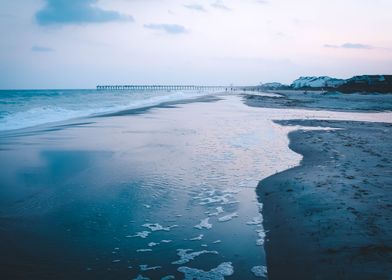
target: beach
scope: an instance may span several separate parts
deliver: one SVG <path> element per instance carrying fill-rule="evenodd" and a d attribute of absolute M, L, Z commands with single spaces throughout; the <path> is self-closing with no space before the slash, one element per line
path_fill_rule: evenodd
<path fill-rule="evenodd" d="M 213 0 L 209 1 L 59 0 L 16 1 L 0 0 L 0 29 L 4 35 L 0 48 L 0 280 L 292 280 L 392 280 L 392 0 L 367 1 Z"/>
<path fill-rule="evenodd" d="M 282 101 L 279 96 L 230 93 L 226 94 L 174 100 L 153 105 L 82 117 L 15 130 L 3 131 L 0 138 L 1 230 L 1 274 L 13 279 L 139 279 L 182 279 L 187 278 L 206 279 L 281 279 L 280 271 L 295 273 L 300 266 L 309 265 L 308 258 L 297 258 L 304 249 L 321 270 L 313 273 L 323 273 L 331 267 L 323 261 L 324 253 L 312 248 L 317 242 L 309 242 L 302 237 L 309 234 L 318 241 L 325 234 L 321 231 L 312 235 L 318 213 L 326 217 L 326 227 L 339 213 L 326 213 L 315 209 L 335 206 L 334 191 L 330 203 L 309 197 L 302 211 L 292 200 L 294 195 L 302 196 L 301 189 L 291 185 L 289 192 L 280 185 L 279 178 L 294 180 L 299 177 L 308 184 L 321 179 L 307 178 L 318 171 L 306 169 L 309 156 L 302 149 L 313 149 L 313 137 L 329 137 L 316 142 L 322 148 L 316 160 L 334 174 L 322 173 L 326 180 L 335 180 L 335 168 L 329 164 L 331 153 L 340 155 L 333 164 L 344 166 L 336 171 L 345 173 L 345 180 L 355 181 L 358 189 L 349 187 L 352 194 L 358 194 L 367 206 L 351 205 L 359 199 L 340 198 L 347 203 L 335 212 L 346 210 L 354 237 L 362 225 L 355 218 L 356 211 L 367 219 L 380 215 L 380 230 L 374 234 L 385 241 L 365 244 L 365 237 L 358 241 L 369 253 L 369 261 L 380 251 L 390 257 L 387 221 L 384 217 L 391 210 L 386 202 L 384 212 L 364 213 L 380 196 L 387 199 L 390 192 L 390 157 L 386 153 L 390 146 L 391 112 L 334 109 L 260 106 L 263 99 Z M 369 161 L 357 165 L 343 160 L 344 153 L 360 158 L 369 152 L 374 158 L 375 168 L 371 172 L 378 181 L 361 182 L 357 173 L 369 166 Z M 322 247 L 332 256 L 344 258 L 345 235 L 348 231 L 343 229 Z M 351 146 L 356 147 L 357 131 L 363 138 L 364 144 L 347 152 L 339 147 L 341 137 L 351 137 Z M 375 200 L 364 199 L 367 184 L 386 185 L 375 193 L 369 190 L 369 197 L 375 194 Z M 373 267 L 377 274 L 387 272 L 386 264 L 387 258 L 381 257 L 384 261 Z M 385 138 L 384 145 L 374 145 L 366 153 L 367 145 Z M 247 98 L 256 99 L 261 103 L 247 105 Z M 328 201 L 325 189 L 323 193 L 313 192 Z M 346 265 L 344 275 L 349 275 L 350 266 Z M 281 210 L 276 214 L 277 204 Z"/>
<path fill-rule="evenodd" d="M 263 205 L 264 224 L 267 231 L 266 252 L 270 279 L 391 279 L 392 247 L 391 223 L 392 209 L 392 177 L 391 152 L 392 148 L 391 123 L 382 123 L 351 121 L 300 120 L 277 121 L 280 125 L 328 128 L 333 128 L 337 130 L 294 131 L 289 134 L 290 149 L 304 156 L 300 165 L 262 180 L 257 189 L 260 201 Z M 335 111 L 358 112 L 391 111 L 391 95 L 345 95 L 334 93 L 321 94 L 317 92 L 311 93 L 283 91 L 275 92 L 283 96 L 278 102 L 274 102 L 267 97 L 245 96 L 245 102 L 251 106 L 282 108 L 304 108 L 316 110 L 327 108 Z"/>
<path fill-rule="evenodd" d="M 266 243 L 267 261 L 270 279 L 389 279 L 392 274 L 392 242 L 391 229 L 392 206 L 391 202 L 392 196 L 391 156 L 392 146 L 391 131 L 392 125 L 383 123 L 314 121 L 289 121 L 281 124 L 286 125 L 324 126 L 339 128 L 335 131 L 298 131 L 290 133 L 290 149 L 305 156 L 299 166 L 262 180 L 258 187 L 259 197 L 264 206 L 263 211 L 265 226 L 268 230 Z"/>

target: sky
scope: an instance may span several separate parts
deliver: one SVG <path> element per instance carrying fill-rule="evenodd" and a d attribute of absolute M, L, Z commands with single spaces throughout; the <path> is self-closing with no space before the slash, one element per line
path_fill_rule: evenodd
<path fill-rule="evenodd" d="M 192 1 L 156 0 L 0 0 L 0 89 L 94 88 L 98 84 L 187 84 L 210 85 L 255 85 L 268 82 L 290 83 L 300 76 L 317 76 L 326 75 L 339 78 L 346 78 L 362 74 L 392 74 L 392 0 L 196 0 Z"/>

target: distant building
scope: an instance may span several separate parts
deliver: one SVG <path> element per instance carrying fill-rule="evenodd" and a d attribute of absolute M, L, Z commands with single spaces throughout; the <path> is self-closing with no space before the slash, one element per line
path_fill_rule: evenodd
<path fill-rule="evenodd" d="M 337 90 L 348 93 L 355 92 L 367 92 L 392 93 L 392 75 L 363 75 L 361 76 L 355 76 L 349 79 L 342 85 Z"/>
<path fill-rule="evenodd" d="M 336 88 L 340 86 L 345 83 L 345 80 L 341 79 L 332 78 L 327 76 L 315 77 L 317 76 L 313 76 L 309 77 L 301 77 L 293 82 L 291 85 L 292 88 L 297 89 L 319 89 Z"/>
<path fill-rule="evenodd" d="M 269 83 L 261 83 L 259 87 L 262 90 L 273 90 L 286 89 L 290 89 L 290 86 L 282 84 L 282 83 L 275 82 L 271 82 Z"/>

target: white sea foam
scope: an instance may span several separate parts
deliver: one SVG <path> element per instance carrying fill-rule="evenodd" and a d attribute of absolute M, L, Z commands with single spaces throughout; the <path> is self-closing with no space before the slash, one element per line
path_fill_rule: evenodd
<path fill-rule="evenodd" d="M 209 223 L 209 218 L 204 218 L 206 219 L 202 219 L 199 224 L 198 224 L 193 227 L 200 229 L 210 229 L 212 228 L 212 224 Z"/>
<path fill-rule="evenodd" d="M 151 249 L 137 249 L 136 252 L 150 252 L 153 250 Z"/>
<path fill-rule="evenodd" d="M 262 216 L 261 215 L 253 218 L 252 219 L 252 220 L 247 222 L 246 224 L 249 225 L 258 225 L 262 224 L 263 220 Z"/>
<path fill-rule="evenodd" d="M 256 230 L 256 231 L 258 235 L 259 238 L 256 241 L 256 245 L 261 246 L 264 244 L 265 236 L 265 232 L 263 228 L 259 229 Z"/>
<path fill-rule="evenodd" d="M 209 192 L 202 193 L 199 197 L 194 197 L 199 200 L 200 200 L 199 204 L 202 205 L 218 204 L 225 205 L 239 203 L 239 201 L 235 199 L 234 195 L 232 195 L 236 193 L 228 192 L 226 194 L 226 192 L 218 194 L 214 189 L 213 191 L 209 193 Z"/>
<path fill-rule="evenodd" d="M 219 222 L 224 222 L 229 221 L 236 217 L 238 217 L 238 216 L 237 212 L 235 212 L 221 217 L 219 218 L 218 219 Z"/>
<path fill-rule="evenodd" d="M 178 271 L 184 273 L 185 275 L 184 279 L 187 280 L 224 280 L 225 276 L 229 276 L 233 275 L 234 271 L 234 270 L 233 266 L 231 262 L 224 262 L 217 267 L 209 271 L 205 271 L 198 269 L 186 267 L 183 266 L 178 268 Z"/>
<path fill-rule="evenodd" d="M 148 237 L 151 232 L 147 231 L 140 231 L 142 232 L 138 232 L 134 235 L 129 235 L 125 237 L 129 238 L 138 237 L 143 238 L 143 239 Z"/>
<path fill-rule="evenodd" d="M 202 201 L 198 204 L 202 205 L 206 205 L 216 203 L 227 204 L 231 202 L 232 202 L 233 195 L 231 194 L 224 194 L 222 195 L 216 195 L 216 196 L 201 198 L 200 200 Z"/>
<path fill-rule="evenodd" d="M 138 275 L 137 277 L 132 280 L 150 280 L 150 278 L 142 276 L 143 275 Z"/>
<path fill-rule="evenodd" d="M 155 270 L 163 268 L 160 266 L 149 267 L 148 265 L 144 264 L 140 265 L 139 266 L 140 270 L 142 271 Z"/>
<path fill-rule="evenodd" d="M 191 238 L 188 240 L 193 241 L 202 240 L 204 236 L 205 235 L 201 234 L 199 236 Z"/>
<path fill-rule="evenodd" d="M 216 210 L 216 212 L 209 213 L 208 216 L 216 216 L 224 212 L 223 208 L 220 206 L 218 207 L 216 207 L 217 212 Z"/>
<path fill-rule="evenodd" d="M 174 264 L 184 264 L 190 261 L 203 254 L 218 254 L 218 252 L 216 251 L 210 251 L 204 250 L 200 251 L 192 252 L 194 250 L 190 249 L 177 249 L 177 255 L 181 258 L 178 260 L 171 263 Z"/>
<path fill-rule="evenodd" d="M 144 224 L 141 226 L 149 228 L 150 230 L 154 232 L 155 231 L 169 231 L 173 228 L 178 227 L 178 225 L 175 225 L 164 227 L 161 225 L 157 223 L 151 224 L 153 223 L 146 223 L 148 224 Z"/>
<path fill-rule="evenodd" d="M 262 277 L 266 278 L 267 274 L 267 267 L 265 266 L 254 266 L 251 270 L 256 277 Z"/>

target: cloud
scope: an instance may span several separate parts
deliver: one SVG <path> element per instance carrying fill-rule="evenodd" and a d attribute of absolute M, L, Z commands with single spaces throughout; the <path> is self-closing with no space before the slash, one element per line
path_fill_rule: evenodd
<path fill-rule="evenodd" d="M 40 46 L 33 46 L 31 49 L 31 51 L 36 52 L 52 52 L 55 50 L 53 49 L 48 47 Z"/>
<path fill-rule="evenodd" d="M 116 21 L 133 21 L 132 16 L 121 14 L 115 11 L 104 10 L 96 6 L 97 0 L 77 0 L 73 1 L 65 0 L 45 0 L 45 6 L 34 15 L 39 25 L 53 25 L 74 24 L 97 23 Z"/>
<path fill-rule="evenodd" d="M 264 0 L 256 0 L 256 3 L 264 5 L 270 3 L 268 1 Z"/>
<path fill-rule="evenodd" d="M 223 2 L 219 0 L 217 0 L 215 3 L 211 4 L 212 7 L 223 10 L 227 11 L 231 11 L 231 9 L 223 4 Z"/>
<path fill-rule="evenodd" d="M 178 34 L 187 33 L 188 31 L 184 26 L 175 24 L 145 24 L 144 27 L 149 29 L 156 30 L 161 30 L 167 32 L 165 33 L 174 34 Z"/>
<path fill-rule="evenodd" d="M 335 45 L 325 44 L 324 47 L 329 48 L 335 48 L 352 49 L 365 49 L 367 50 L 374 49 L 374 47 L 369 45 L 362 44 L 356 43 L 345 43 L 341 45 Z"/>
<path fill-rule="evenodd" d="M 188 5 L 184 5 L 185 8 L 201 12 L 206 12 L 206 11 L 202 5 L 196 4 L 192 4 Z"/>
<path fill-rule="evenodd" d="M 356 43 L 346 43 L 340 46 L 343 48 L 352 49 L 372 49 L 373 47 L 369 45 L 360 44 Z"/>

